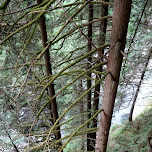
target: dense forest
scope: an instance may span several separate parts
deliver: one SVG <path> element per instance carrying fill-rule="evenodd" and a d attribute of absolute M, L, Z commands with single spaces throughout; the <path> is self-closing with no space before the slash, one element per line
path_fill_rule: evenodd
<path fill-rule="evenodd" d="M 152 0 L 144 0 L 76 0 L 0 0 L 0 105 L 0 151 L 9 152 L 77 152 L 152 152 L 152 122 L 151 120 L 152 112 L 151 108 L 152 104 L 150 95 L 145 97 L 146 105 L 144 108 L 148 111 L 135 119 L 133 116 L 137 101 L 142 86 L 151 79 L 152 28 Z M 123 117 L 123 126 L 117 125 L 112 122 L 116 112 L 127 107 L 130 110 Z M 147 91 L 150 91 L 150 83 Z"/>

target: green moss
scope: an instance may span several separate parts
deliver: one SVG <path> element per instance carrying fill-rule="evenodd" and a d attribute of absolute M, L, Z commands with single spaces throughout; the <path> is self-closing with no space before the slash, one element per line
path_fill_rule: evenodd
<path fill-rule="evenodd" d="M 152 130 L 152 108 L 151 108 L 147 110 L 140 115 L 134 120 L 133 125 L 131 125 L 128 123 L 126 123 L 122 125 L 115 125 L 111 130 L 109 138 L 108 147 L 108 152 L 122 152 L 126 151 L 133 152 L 143 152 L 148 151 L 148 144 L 147 137 Z"/>

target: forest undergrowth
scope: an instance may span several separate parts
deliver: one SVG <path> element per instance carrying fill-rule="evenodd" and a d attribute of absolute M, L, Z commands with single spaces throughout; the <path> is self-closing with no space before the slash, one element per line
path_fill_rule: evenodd
<path fill-rule="evenodd" d="M 127 122 L 125 122 L 121 125 L 114 125 L 111 130 L 111 133 L 109 137 L 108 148 L 107 152 L 147 152 L 149 148 L 148 141 L 148 137 L 151 137 L 152 135 L 152 108 L 148 108 L 150 109 L 147 109 L 142 113 L 138 116 L 136 118 L 133 122 L 133 124 L 131 124 Z"/>

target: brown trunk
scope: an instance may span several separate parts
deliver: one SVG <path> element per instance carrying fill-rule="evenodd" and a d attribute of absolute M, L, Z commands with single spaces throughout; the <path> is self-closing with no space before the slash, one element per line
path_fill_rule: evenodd
<path fill-rule="evenodd" d="M 132 122 L 133 113 L 136 101 L 140 88 L 142 82 L 147 68 L 151 55 L 152 51 L 152 47 L 149 52 L 147 60 L 145 64 L 145 66 L 141 75 L 141 77 L 138 85 L 137 88 L 134 98 L 130 112 L 129 118 L 129 122 Z"/>
<path fill-rule="evenodd" d="M 96 152 L 106 152 L 107 145 L 112 116 L 113 112 L 114 104 L 116 96 L 120 73 L 122 63 L 122 59 L 123 57 L 120 51 L 124 51 L 126 39 L 126 37 L 128 25 L 130 15 L 131 7 L 132 0 L 126 0 L 128 1 L 122 0 L 115 0 L 114 3 L 114 8 L 113 19 L 111 36 L 110 45 L 110 52 L 108 60 L 108 65 L 107 70 L 111 73 L 105 78 L 104 95 L 103 100 L 102 107 L 104 111 L 101 114 L 100 124 L 99 126 L 98 137 L 96 141 Z"/>
<path fill-rule="evenodd" d="M 90 90 L 87 96 L 87 112 L 89 112 L 88 117 L 89 120 L 91 117 L 91 97 L 92 93 L 91 93 L 92 91 Z M 88 27 L 88 37 L 90 41 L 89 40 L 88 43 L 88 52 L 90 52 L 92 48 L 92 44 L 91 45 L 90 40 L 92 42 L 92 24 L 89 24 Z M 89 5 L 89 13 L 88 22 L 92 21 L 93 19 L 93 6 L 90 2 Z M 90 151 L 91 143 L 90 137 L 90 133 L 88 133 L 87 136 L 87 151 Z M 88 61 L 87 68 L 89 69 L 91 65 L 92 57 L 90 56 L 88 57 Z M 91 80 L 88 79 L 87 82 L 87 88 L 88 90 L 91 86 Z M 90 125 L 92 124 L 88 123 L 87 128 L 88 128 L 92 127 Z M 87 76 L 90 77 L 91 77 L 91 73 L 88 73 Z"/>
<path fill-rule="evenodd" d="M 99 43 L 99 46 L 103 45 L 105 43 L 106 31 L 107 23 L 107 19 L 103 20 L 101 20 L 100 25 Z M 96 86 L 94 92 L 94 96 L 93 111 L 96 112 L 94 111 L 98 110 L 99 100 L 100 88 L 100 84 L 99 84 L 97 85 Z M 91 141 L 92 144 L 90 148 L 90 151 L 93 151 L 95 148 L 96 132 L 92 133 L 91 132 L 91 136 L 90 134 L 92 140 Z M 105 16 L 107 16 L 108 12 L 108 5 L 102 5 L 101 8 L 101 18 Z M 97 127 L 98 117 L 95 119 L 93 119 L 93 128 Z M 96 70 L 102 72 L 103 70 L 103 66 L 101 66 L 96 69 Z M 99 51 L 103 54 L 104 54 L 104 50 L 102 47 Z M 101 77 L 101 75 L 97 75 L 96 78 L 96 79 L 100 79 Z M 109 2 L 109 0 L 102 0 L 105 2 Z M 98 55 L 99 57 L 100 59 L 100 55 Z"/>
<path fill-rule="evenodd" d="M 82 151 L 85 151 L 85 143 L 86 143 L 85 139 L 85 135 L 80 136 L 82 137 L 80 141 L 81 142 L 81 146 L 80 147 Z M 80 114 L 84 114 L 85 113 L 84 108 L 84 101 L 83 98 L 79 105 L 80 107 Z M 81 96 L 81 94 L 83 91 L 83 87 L 82 80 L 80 80 L 79 89 L 78 87 L 79 91 L 78 89 L 79 93 L 80 91 L 79 96 Z M 81 124 L 84 124 L 85 122 L 85 115 L 82 115 L 81 120 Z"/>
<path fill-rule="evenodd" d="M 44 48 L 46 45 L 47 40 L 48 42 L 47 38 L 47 34 L 45 22 L 45 19 L 44 14 L 41 18 L 40 22 L 39 26 L 40 24 L 40 29 L 42 41 Z M 47 76 L 48 76 L 52 75 L 52 69 L 50 61 L 49 47 L 45 52 L 44 55 L 45 60 L 46 72 Z M 53 118 L 53 119 L 54 124 L 58 118 L 58 113 L 56 99 L 55 97 L 50 103 L 50 110 L 52 114 Z M 48 87 L 50 98 L 54 96 L 55 94 L 54 84 L 53 83 Z M 55 132 L 56 140 L 60 139 L 61 137 L 60 131 L 60 127 L 57 127 L 56 130 L 59 130 Z M 43 0 L 37 0 L 37 4 L 43 3 L 42 2 Z M 61 146 L 61 143 L 60 144 Z"/>
<path fill-rule="evenodd" d="M 152 152 L 152 144 L 151 143 L 152 137 L 148 137 L 149 150 L 148 152 Z"/>

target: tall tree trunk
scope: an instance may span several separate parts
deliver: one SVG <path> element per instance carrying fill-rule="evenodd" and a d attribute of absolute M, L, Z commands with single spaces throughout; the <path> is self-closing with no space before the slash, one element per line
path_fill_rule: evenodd
<path fill-rule="evenodd" d="M 80 149 L 83 151 L 85 151 L 85 143 L 86 143 L 85 139 L 85 135 L 80 136 L 82 137 L 80 141 L 81 142 Z M 80 112 L 80 114 L 84 114 L 85 113 L 84 106 L 84 101 L 83 98 L 79 105 L 80 107 L 79 106 Z M 80 93 L 77 95 L 81 96 L 81 93 L 85 90 L 83 89 L 82 78 L 79 83 L 78 90 Z M 86 123 L 85 122 L 85 115 L 82 115 L 80 122 L 82 124 Z"/>
<path fill-rule="evenodd" d="M 103 45 L 105 43 L 106 33 L 107 23 L 107 19 L 103 20 L 101 20 L 100 23 L 100 27 L 99 42 L 99 46 Z M 100 84 L 99 84 L 97 85 L 96 86 L 94 92 L 94 96 L 93 111 L 94 113 L 97 109 L 98 111 L 99 100 L 100 88 Z M 92 144 L 90 148 L 90 151 L 93 151 L 95 148 L 96 132 L 92 133 L 91 132 L 90 138 L 91 136 L 91 142 Z M 102 5 L 101 8 L 101 18 L 105 16 L 107 16 L 108 12 L 108 5 Z M 93 119 L 93 128 L 97 127 L 98 117 L 95 118 L 97 119 Z M 103 70 L 103 66 L 101 66 L 96 69 L 96 70 L 102 72 Z M 100 50 L 102 54 L 104 54 L 104 50 L 102 47 Z M 98 75 L 97 74 L 96 79 L 100 79 L 101 77 L 102 76 Z M 109 0 L 102 0 L 105 2 L 109 2 Z M 97 56 L 100 58 L 100 55 Z"/>
<path fill-rule="evenodd" d="M 152 51 L 152 47 L 149 51 L 148 57 L 146 62 L 145 65 L 144 69 L 143 69 L 139 83 L 137 87 L 137 88 L 134 98 L 130 112 L 129 118 L 129 122 L 132 122 L 133 113 L 136 101 L 138 95 L 141 85 L 142 82 L 147 68 L 151 55 Z"/>
<path fill-rule="evenodd" d="M 40 22 L 39 26 L 40 24 L 40 29 L 42 41 L 44 48 L 46 45 L 47 40 L 48 42 L 47 36 L 47 34 L 46 27 L 44 14 L 41 18 Z M 52 74 L 52 67 L 50 61 L 50 57 L 49 48 L 45 51 L 44 56 L 45 60 L 46 72 L 47 76 L 53 75 Z M 50 110 L 52 114 L 53 118 L 53 122 L 55 123 L 58 118 L 58 111 L 57 107 L 56 98 L 54 98 L 50 103 Z M 55 94 L 54 84 L 53 83 L 48 87 L 50 98 L 54 96 Z M 56 129 L 57 131 L 55 132 L 56 140 L 60 139 L 61 138 L 60 127 L 57 127 Z M 43 3 L 42 2 L 43 0 L 37 0 L 37 4 Z M 61 145 L 61 143 L 58 144 Z"/>
<path fill-rule="evenodd" d="M 108 61 L 108 65 L 107 70 L 111 73 L 105 78 L 104 95 L 103 100 L 102 107 L 104 111 L 101 113 L 101 117 L 100 122 L 98 133 L 98 137 L 96 141 L 96 152 L 106 152 L 107 145 L 112 116 L 113 112 L 114 104 L 116 96 L 120 73 L 121 70 L 122 60 L 123 57 L 120 51 L 124 51 L 126 39 L 126 37 L 128 25 L 130 15 L 131 7 L 132 0 L 115 0 L 114 3 L 114 8 L 113 19 L 111 36 L 110 45 L 110 51 Z"/>
<path fill-rule="evenodd" d="M 88 117 L 89 120 L 91 117 L 91 101 L 92 91 L 90 90 L 87 96 L 87 112 L 89 112 Z M 88 37 L 90 41 L 89 40 L 88 43 L 88 52 L 90 52 L 92 48 L 92 44 L 91 45 L 90 40 L 92 42 L 92 23 L 88 25 Z M 89 13 L 88 22 L 92 21 L 93 19 L 93 6 L 90 2 L 89 5 Z M 91 146 L 90 133 L 88 133 L 87 136 L 87 151 L 90 151 Z M 92 58 L 90 55 L 88 58 L 87 68 L 89 69 L 91 65 Z M 88 90 L 91 86 L 91 80 L 88 79 L 87 82 L 87 88 Z M 88 128 L 92 127 L 90 125 L 92 124 L 88 123 L 87 125 L 87 129 Z M 90 77 L 91 77 L 91 73 L 88 73 L 87 76 Z"/>

